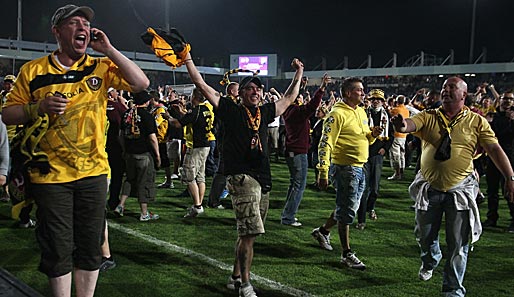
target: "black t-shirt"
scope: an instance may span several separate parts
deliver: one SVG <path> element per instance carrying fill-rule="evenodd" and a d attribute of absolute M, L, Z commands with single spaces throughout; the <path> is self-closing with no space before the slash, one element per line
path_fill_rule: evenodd
<path fill-rule="evenodd" d="M 124 113 L 121 125 L 121 131 L 124 138 L 125 146 L 125 152 L 133 154 L 140 154 L 153 151 L 148 136 L 151 134 L 157 134 L 157 129 L 155 119 L 146 109 L 141 107 L 142 108 L 137 108 L 137 115 L 132 108 L 128 110 Z"/>
<path fill-rule="evenodd" d="M 119 133 L 122 120 L 124 112 L 126 111 L 126 107 L 121 103 L 117 101 L 108 100 L 107 107 L 107 116 L 109 123 L 109 127 L 107 133 L 106 149 L 109 150 L 117 147 L 119 151 L 120 144 L 119 141 Z"/>
<path fill-rule="evenodd" d="M 259 137 L 261 142 L 262 152 L 258 153 L 251 149 L 251 141 L 254 134 L 248 125 L 248 116 L 245 109 L 242 105 L 235 104 L 231 99 L 225 97 L 221 97 L 216 111 L 216 115 L 223 123 L 224 132 L 223 139 L 224 175 L 243 174 L 248 174 L 258 180 L 261 185 L 263 192 L 268 192 L 271 188 L 271 177 L 267 143 L 268 133 L 267 125 L 275 119 L 275 103 L 270 103 L 260 106 L 261 118 L 261 122 L 259 128 Z M 256 113 L 257 108 L 249 108 L 254 117 Z"/>
<path fill-rule="evenodd" d="M 183 127 L 189 124 L 192 124 L 193 136 L 193 148 L 206 147 L 210 147 L 209 140 L 209 134 L 213 126 L 213 115 L 206 105 L 202 104 L 193 108 L 191 112 L 185 115 L 178 120 Z"/>

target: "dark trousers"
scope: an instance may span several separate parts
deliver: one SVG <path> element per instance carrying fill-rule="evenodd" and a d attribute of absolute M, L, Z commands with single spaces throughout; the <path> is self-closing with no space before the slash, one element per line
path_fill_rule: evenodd
<path fill-rule="evenodd" d="M 487 219 L 494 222 L 498 220 L 499 216 L 498 212 L 499 204 L 499 191 L 501 186 L 502 194 L 505 198 L 503 186 L 505 181 L 503 175 L 499 171 L 492 161 L 489 158 L 487 165 L 486 175 L 487 187 L 488 210 L 487 215 Z M 510 211 L 510 215 L 514 220 L 514 203 L 507 202 Z"/>
<path fill-rule="evenodd" d="M 112 211 L 120 202 L 119 198 L 122 186 L 123 179 L 123 175 L 125 171 L 125 163 L 122 156 L 122 151 L 121 146 L 113 146 L 107 149 L 109 166 L 111 170 L 111 179 L 109 187 L 109 193 L 108 206 Z"/>
<path fill-rule="evenodd" d="M 219 153 L 219 157 L 217 167 L 217 172 L 214 176 L 212 182 L 207 204 L 210 207 L 216 207 L 221 204 L 220 199 L 221 194 L 225 190 L 226 186 L 227 180 L 226 176 L 222 173 L 224 169 L 224 162 L 223 157 L 220 150 Z"/>
<path fill-rule="evenodd" d="M 375 209 L 375 204 L 379 194 L 381 173 L 382 173 L 383 161 L 384 156 L 380 155 L 377 155 L 369 157 L 368 162 L 364 164 L 364 169 L 366 173 L 366 188 L 362 198 L 360 204 L 357 216 L 358 216 L 358 223 L 365 223 L 366 219 L 366 211 Z"/>

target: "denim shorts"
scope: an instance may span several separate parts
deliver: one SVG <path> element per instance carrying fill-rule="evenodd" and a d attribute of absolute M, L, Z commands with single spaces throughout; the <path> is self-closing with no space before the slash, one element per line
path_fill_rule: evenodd
<path fill-rule="evenodd" d="M 361 198 L 365 188 L 365 173 L 363 167 L 352 166 L 348 165 L 334 165 L 335 174 L 334 178 L 337 186 L 336 197 L 336 204 L 335 219 L 339 222 L 350 225 L 354 222 Z"/>

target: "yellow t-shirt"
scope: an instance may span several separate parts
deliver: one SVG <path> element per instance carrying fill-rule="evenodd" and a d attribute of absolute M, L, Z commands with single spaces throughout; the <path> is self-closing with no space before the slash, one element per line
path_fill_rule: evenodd
<path fill-rule="evenodd" d="M 437 109 L 425 110 L 416 115 L 411 118 L 416 126 L 416 130 L 413 134 L 422 140 L 421 171 L 426 180 L 436 189 L 442 191 L 446 191 L 456 185 L 470 174 L 474 170 L 473 163 L 473 156 L 478 144 L 483 146 L 487 144 L 498 143 L 494 133 L 486 119 L 464 107 L 463 109 L 464 117 L 453 128 L 451 132 L 451 159 L 444 161 L 439 161 L 434 159 L 434 155 L 442 140 L 441 133 L 443 127 L 440 123 L 437 116 Z"/>
<path fill-rule="evenodd" d="M 131 91 L 130 85 L 124 80 L 118 67 L 108 58 L 96 58 L 86 55 L 67 70 L 62 68 L 53 54 L 28 62 L 22 66 L 13 90 L 8 94 L 6 106 L 23 105 L 40 100 L 57 92 L 62 93 L 70 100 L 63 115 L 50 115 L 50 127 L 39 143 L 40 149 L 47 154 L 51 169 L 49 174 L 43 175 L 36 169 L 32 169 L 30 173 L 32 183 L 58 183 L 69 182 L 92 176 L 96 176 L 108 173 L 109 167 L 105 150 L 105 138 L 107 91 L 109 87 Z"/>
<path fill-rule="evenodd" d="M 319 157 L 320 161 L 317 167 L 320 173 L 320 177 L 327 178 L 329 166 L 331 162 L 338 165 L 349 165 L 361 167 L 367 161 L 369 153 L 369 145 L 375 141 L 371 134 L 366 113 L 363 108 L 357 107 L 355 110 L 343 102 L 337 102 L 332 108 L 324 122 L 323 127 L 323 131 L 319 146 Z"/>

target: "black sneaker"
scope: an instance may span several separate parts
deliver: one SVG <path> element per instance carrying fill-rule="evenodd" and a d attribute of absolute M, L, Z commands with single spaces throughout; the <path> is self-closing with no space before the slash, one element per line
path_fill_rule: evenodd
<path fill-rule="evenodd" d="M 484 227 L 496 227 L 497 225 L 496 221 L 494 221 L 490 219 L 486 219 L 482 225 Z"/>
<path fill-rule="evenodd" d="M 112 257 L 112 256 L 109 258 L 102 257 L 102 262 L 99 268 L 100 273 L 101 272 L 104 272 L 108 270 L 112 269 L 116 267 L 116 263 Z"/>

